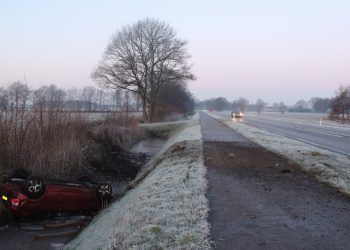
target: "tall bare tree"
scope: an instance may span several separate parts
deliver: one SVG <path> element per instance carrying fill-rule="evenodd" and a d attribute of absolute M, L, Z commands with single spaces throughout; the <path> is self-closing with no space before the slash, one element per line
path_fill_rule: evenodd
<path fill-rule="evenodd" d="M 263 110 L 266 104 L 263 100 L 259 98 L 256 102 L 256 108 L 258 113 L 260 114 Z"/>
<path fill-rule="evenodd" d="M 122 91 L 119 88 L 115 89 L 115 90 L 112 95 L 113 103 L 113 107 L 115 104 L 115 109 L 116 111 L 120 111 L 121 103 L 122 95 Z"/>
<path fill-rule="evenodd" d="M 92 74 L 92 78 L 96 80 L 100 85 L 115 88 L 120 88 L 135 92 L 139 94 L 142 104 L 144 120 L 151 122 L 155 114 L 156 107 L 159 96 L 160 89 L 168 82 L 176 82 L 194 79 L 194 75 L 190 71 L 191 67 L 188 63 L 189 55 L 186 49 L 186 41 L 177 38 L 175 30 L 167 24 L 151 18 L 146 18 L 134 24 L 126 26 L 116 33 L 109 44 L 97 68 Z"/>
<path fill-rule="evenodd" d="M 341 85 L 336 92 L 336 96 L 333 101 L 332 104 L 332 112 L 336 114 L 340 114 L 342 115 L 342 119 L 345 120 L 345 115 L 349 121 L 350 117 L 350 86 L 345 86 Z"/>
<path fill-rule="evenodd" d="M 281 102 L 279 103 L 278 104 L 278 110 L 282 113 L 280 114 L 284 114 L 287 110 L 288 112 L 288 107 L 283 103 L 285 102 Z"/>
<path fill-rule="evenodd" d="M 82 93 L 82 100 L 83 98 L 85 107 L 85 111 L 92 111 L 93 106 L 93 102 L 95 98 L 97 90 L 95 87 L 91 86 L 87 86 L 83 88 Z"/>
<path fill-rule="evenodd" d="M 246 99 L 242 97 L 241 97 L 237 100 L 233 101 L 233 106 L 238 107 L 240 111 L 245 112 L 249 104 L 249 101 Z"/>

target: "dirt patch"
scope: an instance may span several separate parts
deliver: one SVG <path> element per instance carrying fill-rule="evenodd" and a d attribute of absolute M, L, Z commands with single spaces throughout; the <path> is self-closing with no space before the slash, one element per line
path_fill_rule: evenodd
<path fill-rule="evenodd" d="M 204 142 L 205 165 L 208 169 L 207 175 L 209 184 L 208 197 L 210 204 L 211 211 L 209 220 L 212 226 L 211 234 L 214 246 L 219 249 L 232 249 L 232 245 L 239 249 L 349 249 L 350 226 L 348 222 L 350 218 L 350 200 L 334 189 L 320 183 L 311 177 L 302 172 L 297 165 L 293 164 L 284 158 L 255 145 L 243 145 L 233 142 Z"/>
<path fill-rule="evenodd" d="M 205 157 L 206 163 L 210 164 L 210 166 L 215 168 L 219 171 L 223 172 L 227 171 L 231 173 L 233 169 L 238 168 L 237 174 L 242 175 L 260 174 L 269 173 L 271 169 L 275 171 L 276 174 L 280 174 L 282 170 L 293 168 L 293 171 L 297 171 L 298 167 L 292 164 L 282 157 L 253 144 L 247 145 L 242 145 L 241 143 L 221 142 L 206 142 L 204 148 L 206 151 Z M 216 157 L 219 155 L 223 157 Z"/>

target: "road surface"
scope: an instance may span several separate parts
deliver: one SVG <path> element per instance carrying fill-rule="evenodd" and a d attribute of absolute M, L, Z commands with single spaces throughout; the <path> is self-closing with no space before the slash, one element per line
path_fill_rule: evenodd
<path fill-rule="evenodd" d="M 339 125 L 339 126 L 322 123 L 318 123 L 307 121 L 283 118 L 282 114 L 280 119 L 276 116 L 272 117 L 267 114 L 261 113 L 263 114 L 248 114 L 244 116 L 242 123 L 251 126 L 281 135 L 307 143 L 333 152 L 339 153 L 346 156 L 350 156 L 350 126 Z M 220 115 L 224 117 L 229 117 L 229 112 L 221 112 Z"/>
<path fill-rule="evenodd" d="M 207 168 L 208 188 L 208 197 L 210 209 L 209 220 L 211 227 L 211 238 L 214 248 L 219 249 L 350 249 L 350 203 L 349 199 L 334 189 L 318 182 L 313 178 L 300 171 L 299 167 L 290 163 L 285 159 L 254 144 L 223 124 L 201 112 L 201 123 L 203 139 L 204 163 Z"/>

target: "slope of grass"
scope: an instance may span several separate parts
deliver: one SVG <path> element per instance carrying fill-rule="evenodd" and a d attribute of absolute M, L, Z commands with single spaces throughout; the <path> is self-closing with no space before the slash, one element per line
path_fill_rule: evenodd
<path fill-rule="evenodd" d="M 145 171 L 138 176 L 138 181 L 134 183 L 134 188 L 127 193 L 98 216 L 94 220 L 78 237 L 67 245 L 65 249 L 210 249 L 209 236 L 209 225 L 207 221 L 208 211 L 208 203 L 206 197 L 207 183 L 205 177 L 206 170 L 203 164 L 200 126 L 197 114 L 192 120 L 188 122 L 187 126 L 168 141 L 161 150 L 150 162 L 148 167 L 149 171 Z"/>

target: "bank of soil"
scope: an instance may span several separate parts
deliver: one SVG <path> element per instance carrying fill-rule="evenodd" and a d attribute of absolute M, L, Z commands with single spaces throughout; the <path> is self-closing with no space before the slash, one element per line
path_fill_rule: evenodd
<path fill-rule="evenodd" d="M 0 213 L 0 249 L 61 249 L 64 245 L 75 237 L 90 221 L 90 217 L 79 216 L 57 215 L 51 219 L 47 219 L 48 216 L 38 219 L 32 219 L 25 222 L 21 222 L 14 221 L 5 214 Z M 115 147 L 107 148 L 97 144 L 93 147 L 100 149 L 96 151 L 95 163 L 97 167 L 84 167 L 80 169 L 80 175 L 88 174 L 94 181 L 107 181 L 112 184 L 113 192 L 113 196 L 116 198 L 121 194 L 125 193 L 129 181 L 134 178 L 142 164 L 152 155 L 160 150 L 166 139 L 154 138 L 146 138 L 138 142 L 128 151 Z"/>
<path fill-rule="evenodd" d="M 320 183 L 300 170 L 298 166 L 291 163 L 287 160 L 239 136 L 231 129 L 202 113 L 201 119 L 202 131 L 204 143 L 203 147 L 208 181 L 208 196 L 210 208 L 211 237 L 215 248 L 222 249 L 350 249 L 350 224 L 350 204 L 349 199 L 334 189 Z M 226 135 L 222 141 L 212 138 L 213 133 Z"/>

